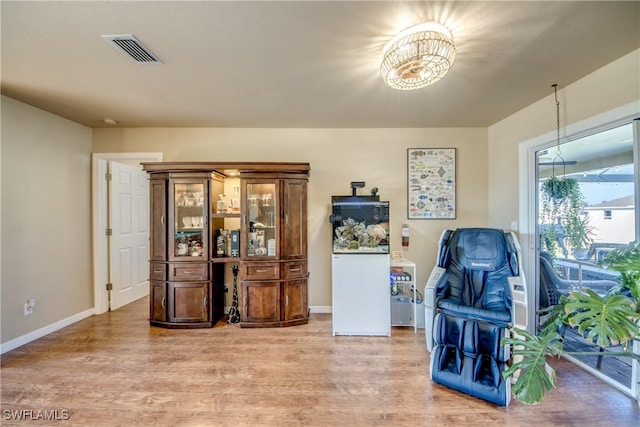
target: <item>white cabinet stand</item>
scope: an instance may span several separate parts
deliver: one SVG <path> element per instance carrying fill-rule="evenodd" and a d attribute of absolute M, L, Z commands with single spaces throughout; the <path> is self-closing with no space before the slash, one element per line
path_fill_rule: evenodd
<path fill-rule="evenodd" d="M 332 311 L 333 335 L 390 336 L 389 273 L 390 266 L 388 254 L 332 254 Z"/>

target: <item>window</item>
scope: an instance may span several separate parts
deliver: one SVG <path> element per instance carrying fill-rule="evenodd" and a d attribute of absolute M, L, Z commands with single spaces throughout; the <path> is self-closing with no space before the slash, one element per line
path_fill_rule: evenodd
<path fill-rule="evenodd" d="M 549 148 L 536 151 L 537 164 L 539 252 L 536 257 L 539 262 L 538 293 L 538 309 L 553 304 L 552 297 L 568 293 L 574 289 L 590 289 L 602 296 L 618 284 L 618 274 L 603 268 L 597 263 L 612 250 L 625 245 L 636 238 L 637 213 L 635 187 L 637 175 L 637 158 L 634 153 L 636 143 L 633 123 L 623 125 L 571 140 L 561 145 L 562 158 L 554 157 L 555 151 Z M 590 370 L 598 373 L 623 389 L 633 393 L 638 374 L 633 373 L 631 362 L 628 358 L 591 356 L 576 354 L 575 359 Z M 565 350 L 575 352 L 598 351 L 598 347 L 584 338 L 580 332 L 572 328 L 567 328 L 563 336 Z M 556 191 L 564 187 L 566 194 Z M 616 218 L 611 214 L 616 209 Z M 612 347 L 615 352 L 621 349 Z"/>

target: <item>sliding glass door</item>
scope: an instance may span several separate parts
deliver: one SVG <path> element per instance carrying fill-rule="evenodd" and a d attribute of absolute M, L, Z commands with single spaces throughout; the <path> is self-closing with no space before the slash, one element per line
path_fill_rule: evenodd
<path fill-rule="evenodd" d="M 541 150 L 536 152 L 538 193 L 537 215 L 538 257 L 538 310 L 557 303 L 559 296 L 574 290 L 590 289 L 603 296 L 619 283 L 618 274 L 602 267 L 599 263 L 610 252 L 638 239 L 637 184 L 638 180 L 637 125 L 631 122 L 623 125 Z M 575 330 L 568 328 L 564 333 L 565 349 L 569 351 L 593 351 L 599 354 L 592 356 L 575 356 L 575 362 L 624 390 L 635 393 L 639 374 L 629 358 L 607 357 L 606 353 L 620 348 L 601 348 L 586 340 Z"/>

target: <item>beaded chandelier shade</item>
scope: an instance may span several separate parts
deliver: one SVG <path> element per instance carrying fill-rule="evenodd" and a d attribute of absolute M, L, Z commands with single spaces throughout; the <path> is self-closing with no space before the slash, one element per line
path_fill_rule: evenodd
<path fill-rule="evenodd" d="M 456 51 L 450 32 L 441 25 L 434 23 L 427 23 L 412 27 L 398 34 L 385 46 L 383 59 L 380 69 L 381 74 L 386 84 L 394 89 L 407 90 L 417 89 L 433 84 L 446 75 L 455 61 Z"/>

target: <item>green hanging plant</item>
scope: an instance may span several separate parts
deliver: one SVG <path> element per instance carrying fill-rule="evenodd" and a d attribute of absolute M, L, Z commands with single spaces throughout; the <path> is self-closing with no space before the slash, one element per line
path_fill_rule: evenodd
<path fill-rule="evenodd" d="M 553 176 L 544 181 L 543 189 L 553 200 L 560 200 L 568 198 L 571 195 L 580 192 L 578 181 L 574 178 L 560 178 L 556 176 Z"/>
<path fill-rule="evenodd" d="M 588 249 L 592 240 L 593 229 L 588 224 L 588 218 L 584 217 L 585 200 L 580 188 L 579 183 L 576 178 L 552 176 L 541 183 L 541 209 L 540 214 L 541 224 L 540 228 L 542 249 L 554 255 L 558 255 L 559 244 L 563 251 L 562 256 L 567 257 L 569 254 L 565 246 L 574 251 Z"/>

